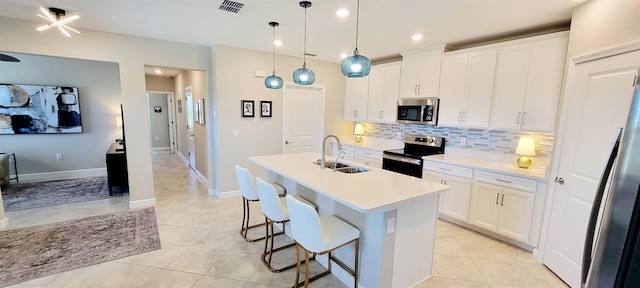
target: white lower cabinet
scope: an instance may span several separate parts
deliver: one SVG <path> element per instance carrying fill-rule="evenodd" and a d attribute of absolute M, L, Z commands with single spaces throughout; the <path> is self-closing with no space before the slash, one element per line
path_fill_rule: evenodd
<path fill-rule="evenodd" d="M 382 168 L 382 152 L 368 149 L 359 148 L 355 148 L 355 157 L 354 161 L 365 165 L 377 168 Z"/>
<path fill-rule="evenodd" d="M 530 234 L 535 202 L 536 181 L 524 179 L 498 174 L 482 172 L 477 172 L 471 191 L 468 222 L 479 227 L 496 232 L 503 235 L 516 240 L 528 243 Z M 534 192 L 534 193 L 512 188 L 519 187 Z M 491 185 L 485 182 L 493 182 Z"/>
<path fill-rule="evenodd" d="M 425 169 L 423 172 L 423 178 L 435 182 L 451 186 L 452 189 L 442 194 L 440 198 L 439 209 L 440 214 L 467 222 L 470 198 L 472 169 L 450 165 L 429 162 L 425 162 Z M 434 172 L 436 171 L 441 171 L 446 173 Z"/>
<path fill-rule="evenodd" d="M 340 160 L 354 161 L 355 155 L 354 151 L 354 147 L 343 145 L 343 150 L 346 152 L 341 155 L 340 156 Z M 332 143 L 332 154 L 334 157 L 338 157 L 340 150 L 338 147 L 337 143 Z M 336 159 L 331 159 L 334 160 Z"/>

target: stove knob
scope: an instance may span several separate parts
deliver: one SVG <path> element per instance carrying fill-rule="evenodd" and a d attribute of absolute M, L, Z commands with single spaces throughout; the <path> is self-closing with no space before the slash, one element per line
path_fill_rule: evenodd
<path fill-rule="evenodd" d="M 434 139 L 432 138 L 428 138 L 428 143 L 433 143 L 434 141 Z"/>

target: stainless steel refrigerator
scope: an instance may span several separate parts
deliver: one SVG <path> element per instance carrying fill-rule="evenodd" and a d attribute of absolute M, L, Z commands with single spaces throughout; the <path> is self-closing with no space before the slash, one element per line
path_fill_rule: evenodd
<path fill-rule="evenodd" d="M 582 287 L 595 288 L 622 287 L 640 287 L 640 158 L 640 87 L 636 86 L 630 112 L 624 132 L 620 130 L 615 144 L 599 185 L 594 201 L 587 232 L 583 256 L 582 275 Z"/>

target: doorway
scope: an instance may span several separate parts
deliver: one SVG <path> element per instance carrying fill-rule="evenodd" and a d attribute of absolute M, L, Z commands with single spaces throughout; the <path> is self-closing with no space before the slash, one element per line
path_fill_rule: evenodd
<path fill-rule="evenodd" d="M 188 140 L 187 138 L 188 158 L 189 165 L 195 172 L 196 168 L 195 142 L 194 123 L 194 110 L 192 92 L 192 86 L 185 87 L 185 102 L 187 117 L 187 130 Z"/>
<path fill-rule="evenodd" d="M 325 109 L 324 100 L 324 86 L 301 86 L 289 83 L 284 86 L 283 97 L 283 153 L 321 152 L 321 143 L 324 132 L 324 115 Z"/>
<path fill-rule="evenodd" d="M 165 92 L 149 91 L 146 93 L 147 99 L 147 103 L 148 119 L 150 135 L 151 150 L 157 153 L 175 153 L 175 138 L 174 133 L 173 98 L 174 96 L 172 92 Z"/>

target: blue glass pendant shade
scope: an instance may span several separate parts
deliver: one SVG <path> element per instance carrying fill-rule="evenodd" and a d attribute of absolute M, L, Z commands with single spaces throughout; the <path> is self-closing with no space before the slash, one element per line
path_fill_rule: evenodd
<path fill-rule="evenodd" d="M 311 70 L 306 68 L 306 64 L 302 66 L 304 67 L 298 69 L 293 72 L 293 82 L 299 85 L 310 85 L 314 83 L 315 81 L 315 73 Z"/>
<path fill-rule="evenodd" d="M 356 78 L 363 77 L 367 76 L 370 72 L 371 68 L 371 61 L 366 57 L 358 54 L 358 50 L 355 50 L 353 55 L 346 58 L 342 61 L 341 68 L 343 75 L 352 78 Z"/>
<path fill-rule="evenodd" d="M 273 75 L 266 77 L 264 82 L 266 87 L 270 89 L 278 89 L 282 88 L 283 84 L 283 79 L 280 77 L 273 74 Z"/>

